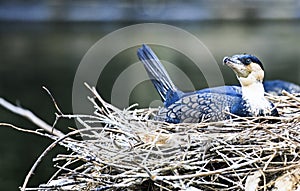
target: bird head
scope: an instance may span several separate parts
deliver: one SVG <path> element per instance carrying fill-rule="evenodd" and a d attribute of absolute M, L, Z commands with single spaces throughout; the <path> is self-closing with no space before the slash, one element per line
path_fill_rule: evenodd
<path fill-rule="evenodd" d="M 225 57 L 223 60 L 223 64 L 224 64 L 230 67 L 235 73 L 242 86 L 248 86 L 258 82 L 262 83 L 264 76 L 264 69 L 262 64 L 260 60 L 256 57 L 252 55 L 248 54 L 241 54 L 239 55 L 235 55 L 231 57 Z"/>

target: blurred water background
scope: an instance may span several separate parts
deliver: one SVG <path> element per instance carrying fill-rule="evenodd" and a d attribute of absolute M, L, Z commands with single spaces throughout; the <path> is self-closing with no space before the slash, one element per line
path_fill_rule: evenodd
<path fill-rule="evenodd" d="M 281 79 L 300 84 L 300 19 L 300 0 L 294 0 L 259 0 L 255 1 L 241 0 L 183 1 L 120 1 L 72 0 L 62 1 L 52 0 L 35 1 L 15 0 L 11 1 L 1 0 L 0 8 L 0 96 L 14 103 L 29 109 L 51 125 L 55 118 L 55 109 L 51 100 L 41 86 L 46 86 L 53 94 L 62 110 L 66 113 L 72 113 L 72 86 L 76 70 L 82 58 L 90 47 L 105 35 L 118 29 L 134 24 L 146 22 L 155 22 L 173 25 L 181 28 L 195 35 L 206 45 L 220 65 L 224 56 L 245 52 L 257 55 L 264 62 L 267 79 Z M 0 126 L 0 190 L 16 190 L 22 184 L 27 173 L 34 162 L 51 141 L 38 136 L 19 132 L 10 128 Z M 109 102 L 113 84 L 120 73 L 128 66 L 138 61 L 136 55 L 136 47 L 127 50 L 114 57 L 105 69 L 105 73 L 99 79 L 97 87 L 105 99 Z M 190 60 L 178 52 L 160 47 L 154 47 L 160 57 L 178 65 L 191 79 L 196 89 L 205 88 L 207 85 L 200 71 L 196 70 Z M 148 80 L 140 84 L 135 88 L 130 97 L 130 103 L 139 103 L 140 107 L 148 107 L 152 100 L 160 98 Z M 29 185 L 37 185 L 47 180 L 54 170 L 51 158 L 60 150 L 56 147 L 39 167 Z M 0 122 L 5 122 L 29 129 L 37 128 L 24 119 L 0 108 Z M 237 80 L 230 69 L 220 66 L 226 84 L 236 84 Z M 66 132 L 68 127 L 75 124 L 63 119 L 58 125 L 59 129 Z M 180 82 L 172 73 L 170 78 Z M 134 74 L 130 74 L 128 80 L 134 79 Z"/>

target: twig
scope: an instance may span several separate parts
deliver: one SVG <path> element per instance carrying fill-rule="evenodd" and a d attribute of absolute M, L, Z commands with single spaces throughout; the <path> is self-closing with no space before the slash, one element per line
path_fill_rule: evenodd
<path fill-rule="evenodd" d="M 33 113 L 29 110 L 16 106 L 10 103 L 4 99 L 2 98 L 0 98 L 0 105 L 4 106 L 3 107 L 16 114 L 26 118 L 30 120 L 32 122 L 39 127 L 52 134 L 59 137 L 63 137 L 65 134 L 49 125 L 38 117 Z"/>
<path fill-rule="evenodd" d="M 52 150 L 58 143 L 71 136 L 79 133 L 84 131 L 91 130 L 89 129 L 83 129 L 79 130 L 73 131 L 61 137 L 60 138 L 49 145 L 38 158 L 28 173 L 23 184 L 21 191 L 25 191 L 27 184 L 29 180 L 29 179 L 34 172 L 34 171 L 38 165 L 50 150 Z"/>
<path fill-rule="evenodd" d="M 283 89 L 282 94 L 287 96 L 295 100 L 300 103 L 300 99 L 293 95 L 284 90 Z"/>
<path fill-rule="evenodd" d="M 77 119 L 86 129 L 75 130 L 56 141 L 47 148 L 36 161 L 27 175 L 22 188 L 24 190 L 31 176 L 45 155 L 55 146 L 59 144 L 70 150 L 72 154 L 59 154 L 54 161 L 59 162 L 60 166 L 56 165 L 57 171 L 43 189 L 49 191 L 55 187 L 65 191 L 71 187 L 52 186 L 60 179 L 75 183 L 72 188 L 78 190 L 109 190 L 118 189 L 145 190 L 149 181 L 148 189 L 157 190 L 182 190 L 195 188 L 201 190 L 245 190 L 244 184 L 249 174 L 254 171 L 259 171 L 263 176 L 263 185 L 258 190 L 266 190 L 269 183 L 275 177 L 292 169 L 299 167 L 300 157 L 299 147 L 300 143 L 299 133 L 300 129 L 298 118 L 300 113 L 299 108 L 294 107 L 297 100 L 285 96 L 281 99 L 287 100 L 282 104 L 280 97 L 273 97 L 278 110 L 283 114 L 289 113 L 288 117 L 252 117 L 247 118 L 235 116 L 230 120 L 218 122 L 208 122 L 196 124 L 171 124 L 149 120 L 149 110 L 143 109 L 129 109 L 121 110 L 103 100 L 94 87 L 90 87 L 86 84 L 93 96 L 90 100 L 96 110 L 90 115 L 59 114 L 59 118 Z M 94 133 L 83 133 L 83 139 L 70 139 L 66 137 L 87 131 Z M 278 123 L 268 123 L 273 119 L 277 119 Z"/>
<path fill-rule="evenodd" d="M 211 175 L 220 174 L 226 171 L 230 171 L 245 166 L 258 162 L 261 160 L 265 160 L 269 158 L 269 156 L 267 156 L 260 159 L 255 159 L 239 164 L 235 164 L 231 166 L 222 169 L 211 171 L 198 173 L 190 175 L 172 176 L 157 176 L 156 175 L 155 180 L 165 180 L 163 179 L 170 180 L 174 180 L 187 179 L 196 177 L 207 176 Z"/>
<path fill-rule="evenodd" d="M 23 132 L 35 134 L 46 137 L 51 137 L 46 135 L 47 134 L 42 133 L 37 130 L 32 130 L 21 128 L 11 124 L 5 123 L 0 123 L 0 126 L 5 126 L 10 127 L 16 130 Z M 51 138 L 53 139 L 53 135 Z"/>
<path fill-rule="evenodd" d="M 55 99 L 49 90 L 44 86 L 42 88 L 46 91 L 52 100 L 53 103 L 56 109 L 61 116 L 63 114 L 58 105 Z"/>

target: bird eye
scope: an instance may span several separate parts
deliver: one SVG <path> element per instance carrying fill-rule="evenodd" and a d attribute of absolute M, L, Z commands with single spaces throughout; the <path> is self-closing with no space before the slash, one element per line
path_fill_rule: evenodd
<path fill-rule="evenodd" d="M 249 58 L 247 59 L 246 59 L 245 63 L 248 64 L 249 64 L 253 61 Z"/>

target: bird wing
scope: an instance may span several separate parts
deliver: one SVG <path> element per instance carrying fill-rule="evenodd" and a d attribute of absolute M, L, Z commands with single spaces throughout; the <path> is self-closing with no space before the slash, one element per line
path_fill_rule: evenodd
<path fill-rule="evenodd" d="M 228 119 L 229 116 L 227 112 L 231 112 L 231 108 L 237 105 L 241 102 L 241 97 L 238 95 L 230 95 L 214 93 L 204 93 L 200 94 L 193 94 L 185 96 L 180 99 L 173 104 L 166 108 L 162 108 L 158 113 L 156 119 L 165 121 L 173 123 L 180 123 L 184 122 L 189 123 L 197 123 L 203 121 L 216 121 Z"/>

